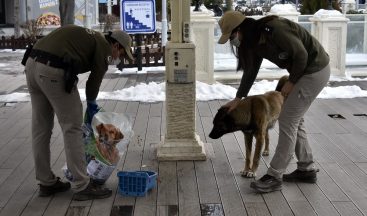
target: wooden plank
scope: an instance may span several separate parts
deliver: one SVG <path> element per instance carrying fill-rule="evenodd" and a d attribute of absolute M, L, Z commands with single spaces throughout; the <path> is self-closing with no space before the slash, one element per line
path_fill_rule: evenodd
<path fill-rule="evenodd" d="M 111 209 L 111 214 L 109 215 L 114 216 L 133 216 L 134 206 L 113 206 L 112 211 Z"/>
<path fill-rule="evenodd" d="M 146 136 L 147 124 L 149 116 L 149 112 L 150 104 L 140 104 L 138 111 L 137 108 L 134 112 L 135 114 L 137 110 L 137 112 L 134 125 L 133 126 L 134 136 L 130 142 L 127 149 L 123 169 L 121 170 L 128 171 L 135 171 L 141 169 L 141 163 L 142 158 L 145 139 Z M 115 206 L 128 205 L 135 205 L 135 197 L 120 196 L 116 196 L 114 203 Z"/>
<path fill-rule="evenodd" d="M 333 202 L 333 203 L 335 207 L 338 211 L 341 216 L 361 216 L 363 215 L 356 206 L 355 206 L 353 202 Z"/>
<path fill-rule="evenodd" d="M 367 192 L 367 174 L 360 169 L 357 165 L 353 163 L 348 163 L 350 164 L 342 164 L 340 165 L 343 169 L 349 176 L 358 186 L 362 188 Z"/>
<path fill-rule="evenodd" d="M 140 104 L 137 115 L 136 114 L 135 123 L 133 127 L 134 135 L 134 136 L 131 143 L 129 144 L 125 161 L 124 168 L 125 171 L 130 171 L 139 170 L 141 169 L 142 161 L 141 163 L 146 136 L 149 117 L 149 113 L 150 105 L 148 104 Z"/>
<path fill-rule="evenodd" d="M 89 208 L 85 206 L 70 206 L 65 216 L 87 216 L 89 211 Z"/>
<path fill-rule="evenodd" d="M 0 153 L 0 168 L 4 162 L 10 159 L 8 158 L 11 157 L 18 149 L 19 148 L 23 148 L 23 145 L 28 141 L 24 138 L 17 138 L 13 139 L 7 144 L 2 147 Z"/>
<path fill-rule="evenodd" d="M 176 216 L 180 215 L 178 213 L 178 209 L 177 205 L 159 206 L 161 205 L 157 206 L 157 216 Z"/>
<path fill-rule="evenodd" d="M 268 193 L 263 195 L 264 199 L 269 210 L 271 215 L 278 215 L 280 216 L 293 215 L 292 211 L 284 197 L 281 191 L 274 191 L 276 192 Z M 248 206 L 246 202 L 246 207 Z M 266 212 L 265 209 L 264 212 Z"/>
<path fill-rule="evenodd" d="M 315 211 L 318 215 L 323 215 L 327 216 L 328 215 L 333 216 L 338 214 L 337 210 L 336 210 L 332 204 L 322 192 L 319 187 L 315 184 L 301 183 L 297 183 L 304 195 L 310 203 Z"/>
<path fill-rule="evenodd" d="M 159 163 L 159 171 L 158 175 L 159 177 L 158 186 L 157 205 L 160 206 L 168 206 L 172 205 L 174 206 L 178 206 L 178 194 L 177 187 L 178 189 L 177 177 L 176 162 L 168 161 L 164 161 Z"/>
<path fill-rule="evenodd" d="M 326 164 L 321 164 L 322 166 L 328 174 L 338 185 L 361 211 L 364 215 L 365 214 L 367 213 L 367 194 L 366 190 L 364 190 L 357 185 L 349 177 L 337 164 L 331 163 L 324 163 Z"/>
<path fill-rule="evenodd" d="M 115 89 L 114 87 L 114 91 L 119 90 L 120 90 L 124 89 L 126 84 L 128 80 L 128 78 L 124 77 L 122 77 L 120 76 L 117 83 L 116 84 Z"/>
<path fill-rule="evenodd" d="M 202 117 L 213 117 L 213 115 L 209 106 L 208 102 L 202 102 L 198 101 L 196 106 L 197 106 L 199 112 L 198 113 L 199 116 Z"/>
<path fill-rule="evenodd" d="M 364 171 L 364 173 L 366 173 L 367 175 L 367 163 L 356 163 L 356 164 L 360 169 Z"/>
<path fill-rule="evenodd" d="M 290 205 L 292 210 L 294 214 L 294 215 L 299 216 L 316 216 L 316 214 L 312 207 L 311 206 L 307 201 L 292 201 L 288 203 Z"/>
<path fill-rule="evenodd" d="M 257 202 L 246 202 L 246 207 L 248 216 L 249 215 L 258 215 L 265 216 L 272 215 L 269 212 L 265 203 Z"/>
<path fill-rule="evenodd" d="M 224 214 L 223 209 L 221 204 L 201 204 L 201 216 L 224 216 Z"/>
<path fill-rule="evenodd" d="M 158 146 L 161 136 L 160 132 L 161 116 L 151 116 L 152 110 L 157 108 L 155 106 L 153 109 L 151 105 L 149 113 L 149 118 L 147 128 L 143 157 L 141 166 L 142 170 L 153 171 L 158 173 L 158 163 L 156 159 L 156 147 Z M 156 212 L 157 194 L 157 187 L 152 188 L 154 189 L 149 190 L 144 199 L 137 199 L 136 201 L 134 214 L 141 216 L 147 215 L 148 216 L 152 215 L 152 212 Z"/>
<path fill-rule="evenodd" d="M 312 138 L 316 141 L 313 144 L 314 147 L 315 145 L 319 148 L 322 148 L 329 155 L 332 162 L 336 162 L 340 164 L 347 163 L 353 163 L 353 161 L 349 158 L 348 158 L 343 149 L 341 149 L 336 145 L 335 144 L 332 139 L 328 138 L 331 137 L 335 137 L 336 139 L 341 135 L 333 135 L 328 137 L 322 134 L 312 134 Z"/>
<path fill-rule="evenodd" d="M 321 165 L 316 165 L 318 166 L 320 171 L 317 174 L 317 184 L 329 200 L 333 202 L 346 202 L 350 201 L 349 197 L 344 193 L 334 181 L 325 171 L 322 167 Z"/>
<path fill-rule="evenodd" d="M 0 169 L 0 185 L 4 184 L 3 183 L 8 177 L 12 172 L 14 170 L 10 169 Z"/>
<path fill-rule="evenodd" d="M 364 145 L 366 138 L 364 135 L 356 134 L 342 134 L 344 135 L 335 134 L 337 135 L 329 136 L 333 143 L 340 149 L 348 156 L 348 158 L 354 162 L 367 162 L 367 157 L 365 156 L 367 153 L 367 147 L 362 146 L 360 145 Z M 363 144 L 360 143 L 362 142 Z"/>
<path fill-rule="evenodd" d="M 351 133 L 362 133 L 366 132 L 364 131 L 359 127 L 357 122 L 360 122 L 360 119 L 359 119 L 352 114 L 356 112 L 351 111 L 351 107 L 345 105 L 342 99 L 336 99 L 334 100 L 324 100 L 321 102 L 327 105 L 327 106 L 331 107 L 336 111 L 334 112 L 340 114 L 346 118 L 347 119 L 338 119 L 336 120 L 341 126 L 345 128 Z"/>
<path fill-rule="evenodd" d="M 163 73 L 148 73 L 147 79 L 146 82 L 148 83 L 153 82 L 160 83 L 164 82 L 165 78 L 165 74 Z"/>
<path fill-rule="evenodd" d="M 282 191 L 282 193 L 287 201 L 294 214 L 299 216 L 306 215 L 316 215 L 316 214 L 311 205 L 304 195 L 302 191 L 300 189 L 297 184 L 290 182 L 283 182 Z M 297 165 L 293 163 L 288 166 L 287 170 L 295 170 Z"/>
<path fill-rule="evenodd" d="M 340 113 L 348 120 L 355 125 L 361 130 L 365 132 L 367 132 L 367 121 L 366 121 L 361 118 L 353 116 L 353 114 L 361 113 L 365 113 L 366 108 L 365 104 L 360 104 L 359 100 L 357 99 L 334 99 L 332 100 L 328 100 L 327 102 L 328 106 L 335 107 L 334 109 L 335 109 Z"/>
<path fill-rule="evenodd" d="M 8 120 L 6 122 L 2 128 L 1 133 L 0 131 L 1 137 L 0 144 L 0 148 L 10 141 L 12 138 L 16 137 L 20 130 L 21 131 L 25 126 L 26 128 L 27 124 L 24 124 L 25 120 L 20 118 L 25 117 L 19 113 L 23 110 L 18 110 L 20 111 L 16 114 L 19 114 L 19 116 Z M 28 107 L 24 106 L 23 109 Z M 29 113 L 29 108 L 28 111 Z"/>
<path fill-rule="evenodd" d="M 206 161 L 194 161 L 197 180 L 198 192 L 199 192 L 200 202 L 202 205 L 207 204 L 220 203 L 220 197 L 216 180 L 213 168 L 212 160 L 215 156 L 212 144 L 207 142 L 207 138 L 204 131 L 203 124 L 203 118 L 198 116 L 196 119 L 196 130 L 201 139 L 204 143 L 204 146 L 207 159 Z M 205 118 L 209 118 L 212 119 L 212 117 L 208 117 L 204 117 L 204 121 L 206 121 Z M 195 107 L 200 110 L 199 106 Z M 208 206 L 209 209 L 212 209 L 212 207 Z"/>
<path fill-rule="evenodd" d="M 316 121 L 322 133 L 331 134 L 342 134 L 350 132 L 348 131 L 340 125 L 333 119 L 328 116 L 328 114 L 334 114 L 336 110 L 334 110 L 320 102 L 320 100 L 315 100 L 312 105 L 312 109 L 308 111 L 314 115 L 309 115 L 308 117 L 314 121 Z"/>
<path fill-rule="evenodd" d="M 126 109 L 128 105 L 129 102 L 118 101 L 115 107 L 114 112 L 121 113 L 125 113 L 126 115 Z"/>
<path fill-rule="evenodd" d="M 8 180 L 12 180 L 12 182 L 8 184 L 3 184 L 11 189 L 9 192 L 4 194 L 11 194 L 11 195 L 11 199 L 9 196 L 6 205 L 0 215 L 20 215 L 20 213 L 27 215 L 38 215 L 43 212 L 47 205 L 51 197 L 38 197 L 36 193 L 38 187 L 37 185 L 37 181 L 34 177 L 35 175 L 33 159 L 33 155 L 29 154 L 22 163 L 15 170 L 12 174 L 14 178 L 9 177 Z M 53 167 L 56 160 L 60 157 L 60 153 L 63 149 L 63 146 L 57 145 L 51 145 L 51 167 Z M 23 171 L 23 174 L 17 174 L 17 173 Z M 25 168 L 28 172 L 24 172 Z M 55 172 L 55 174 L 60 173 L 60 172 Z M 18 176 L 22 175 L 22 177 Z M 16 189 L 13 187 L 17 187 Z M 20 181 L 17 183 L 15 182 Z M 64 159 L 61 160 L 64 161 Z"/>
<path fill-rule="evenodd" d="M 191 161 L 178 161 L 177 164 L 178 191 L 179 209 L 180 215 L 193 216 L 201 216 L 201 212 L 200 207 L 198 193 L 195 171 L 194 163 Z"/>
<path fill-rule="evenodd" d="M 147 77 L 147 73 L 139 74 L 138 72 L 137 76 L 136 81 L 138 84 L 142 83 L 146 83 Z"/>
<path fill-rule="evenodd" d="M 160 117 L 161 119 L 162 115 L 163 103 L 161 102 L 157 103 L 151 103 L 150 112 L 150 117 Z M 160 119 L 159 121 L 161 122 L 162 120 Z"/>
<path fill-rule="evenodd" d="M 213 157 L 211 154 L 214 155 L 214 153 L 209 153 L 213 151 L 212 150 L 208 150 L 208 147 L 212 148 L 210 143 L 204 146 L 206 146 L 207 161 L 196 161 L 195 164 L 195 168 L 197 180 L 198 190 L 199 191 L 200 203 L 208 204 L 211 203 L 220 203 L 220 198 L 217 184 L 214 172 L 212 163 L 211 161 Z"/>
<path fill-rule="evenodd" d="M 14 193 L 22 183 L 23 181 L 29 174 L 33 168 L 33 158 L 31 154 L 30 153 L 18 167 L 16 167 L 9 177 L 1 184 L 0 188 L 0 192 L 2 195 L 0 198 L 0 207 L 5 207 L 5 205 L 8 205 L 8 201 L 12 196 Z M 2 213 L 6 209 L 3 209 Z"/>

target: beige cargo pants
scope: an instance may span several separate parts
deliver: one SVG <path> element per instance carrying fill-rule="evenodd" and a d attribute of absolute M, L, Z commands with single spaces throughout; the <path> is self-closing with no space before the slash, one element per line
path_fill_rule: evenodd
<path fill-rule="evenodd" d="M 308 142 L 304 124 L 304 115 L 318 95 L 326 85 L 330 77 L 330 67 L 329 65 L 320 71 L 315 73 L 302 76 L 296 84 L 284 103 L 279 118 L 279 135 L 278 144 L 268 170 L 266 173 L 277 178 L 281 178 L 294 154 L 295 153 L 297 160 L 297 169 L 304 171 L 314 170 L 315 168 L 312 151 Z"/>
<path fill-rule="evenodd" d="M 61 69 L 53 68 L 41 63 L 36 62 L 30 57 L 27 62 L 25 70 L 27 83 L 31 98 L 32 110 L 32 148 L 34 157 L 36 178 L 42 185 L 51 185 L 56 182 L 56 178 L 51 168 L 50 159 L 51 155 L 50 148 L 50 141 L 54 124 L 54 114 L 57 116 L 63 135 L 67 167 L 71 172 L 75 180 L 72 183 L 72 188 L 77 192 L 86 188 L 89 183 L 89 178 L 86 171 L 86 163 L 84 146 L 82 138 L 82 131 L 81 127 L 83 119 L 83 109 L 79 94 L 76 88 L 71 94 L 66 93 L 64 89 L 64 71 Z"/>

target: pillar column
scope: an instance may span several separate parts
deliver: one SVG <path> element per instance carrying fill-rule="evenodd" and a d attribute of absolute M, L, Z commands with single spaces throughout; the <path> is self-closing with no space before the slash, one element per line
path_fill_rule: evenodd
<path fill-rule="evenodd" d="M 301 13 L 297 12 L 296 8 L 290 4 L 277 4 L 272 7 L 271 8 L 268 14 L 269 15 L 277 15 L 277 16 L 285 18 L 297 23 L 298 23 L 298 18 L 300 14 Z"/>
<path fill-rule="evenodd" d="M 196 85 L 195 62 L 195 44 L 190 41 L 191 24 L 190 23 L 190 0 L 181 0 L 179 1 L 171 1 L 171 22 L 172 28 L 171 37 L 171 41 L 167 42 L 165 50 L 166 74 L 166 132 L 157 150 L 157 157 L 159 161 L 174 160 L 206 160 L 206 157 L 204 145 L 200 138 L 196 133 Z"/>
<path fill-rule="evenodd" d="M 195 55 L 196 57 L 195 61 L 196 65 L 196 79 L 199 81 L 204 82 L 208 84 L 212 84 L 215 82 L 214 77 L 214 48 L 213 44 L 214 36 L 214 26 L 216 22 L 211 13 L 205 12 L 191 12 L 192 37 L 191 39 L 194 43 L 196 47 Z"/>
<path fill-rule="evenodd" d="M 350 20 L 346 18 L 339 11 L 333 10 L 325 10 L 321 9 L 316 13 L 314 15 L 310 20 L 312 22 L 311 31 L 312 35 L 321 43 L 329 55 L 330 57 L 330 62 L 331 74 L 335 76 L 340 76 L 345 77 L 346 46 L 347 32 L 347 22 Z"/>

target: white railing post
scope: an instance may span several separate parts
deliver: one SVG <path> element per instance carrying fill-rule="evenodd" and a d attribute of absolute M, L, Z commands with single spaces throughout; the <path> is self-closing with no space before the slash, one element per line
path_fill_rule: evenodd
<path fill-rule="evenodd" d="M 298 23 L 298 18 L 300 14 L 295 7 L 290 4 L 277 4 L 272 7 L 271 8 L 268 14 L 269 15 L 277 15 L 277 16 L 285 18 L 297 23 Z"/>
<path fill-rule="evenodd" d="M 314 36 L 318 39 L 330 56 L 330 60 L 331 74 L 335 76 L 345 76 L 346 47 L 347 29 L 347 24 L 349 20 L 342 15 L 339 11 L 334 10 L 330 11 L 321 9 L 310 19 L 312 26 L 311 31 Z"/>
<path fill-rule="evenodd" d="M 192 35 L 192 40 L 196 47 L 195 53 L 196 59 L 196 80 L 210 84 L 214 84 L 214 47 L 212 42 L 214 39 L 214 26 L 216 21 L 213 17 L 213 13 L 208 11 L 196 12 L 191 11 L 191 15 Z"/>
<path fill-rule="evenodd" d="M 366 0 L 366 5 L 365 9 L 366 7 L 364 14 L 364 33 L 363 48 L 363 53 L 367 53 L 367 2 Z"/>

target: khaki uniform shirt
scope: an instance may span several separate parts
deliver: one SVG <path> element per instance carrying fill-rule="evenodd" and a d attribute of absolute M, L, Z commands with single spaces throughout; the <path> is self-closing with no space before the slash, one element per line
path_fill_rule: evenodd
<path fill-rule="evenodd" d="M 111 46 L 105 38 L 104 35 L 96 31 L 73 25 L 66 25 L 68 26 L 60 27 L 35 43 L 34 49 L 41 50 L 53 54 L 62 58 L 67 55 L 80 64 L 81 69 L 80 73 L 91 72 L 86 83 L 86 96 L 87 100 L 96 100 L 102 80 L 108 68 L 108 59 L 111 54 Z"/>
<path fill-rule="evenodd" d="M 240 86 L 235 97 L 246 97 L 255 80 L 262 62 L 263 58 L 267 59 L 283 69 L 287 69 L 289 73 L 289 79 L 292 83 L 296 83 L 303 75 L 318 72 L 328 65 L 330 58 L 322 46 L 308 31 L 298 24 L 283 18 L 277 18 L 268 22 L 263 29 L 258 43 L 249 52 L 253 60 L 251 65 L 245 66 Z"/>

